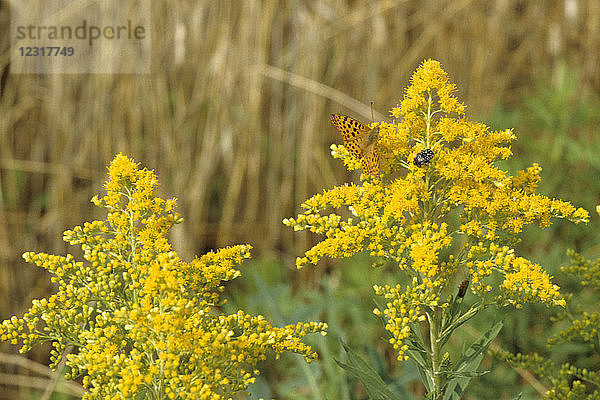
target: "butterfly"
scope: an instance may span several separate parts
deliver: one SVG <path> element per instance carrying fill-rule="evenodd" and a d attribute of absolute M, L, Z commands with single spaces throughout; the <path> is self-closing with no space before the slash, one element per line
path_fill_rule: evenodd
<path fill-rule="evenodd" d="M 351 155 L 356 158 L 361 160 L 363 172 L 367 175 L 379 175 L 379 156 L 377 147 L 379 136 L 379 128 L 372 129 L 357 120 L 342 114 L 331 114 L 330 118 L 332 123 L 341 133 L 344 141 L 344 145 Z"/>

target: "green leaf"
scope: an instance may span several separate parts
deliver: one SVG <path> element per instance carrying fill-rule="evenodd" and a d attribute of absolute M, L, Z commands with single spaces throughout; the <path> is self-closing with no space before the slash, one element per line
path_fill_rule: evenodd
<path fill-rule="evenodd" d="M 448 374 L 449 378 L 446 384 L 445 392 L 443 400 L 459 400 L 472 378 L 483 374 L 477 370 L 489 346 L 498 334 L 504 322 L 500 321 L 494 325 L 476 341 L 469 346 L 464 352 L 462 357 L 457 364 L 455 370 Z"/>
<path fill-rule="evenodd" d="M 375 400 L 402 400 L 388 389 L 384 381 L 372 367 L 359 355 L 342 342 L 342 345 L 346 352 L 348 357 L 347 364 L 337 360 L 336 363 L 350 374 L 360 380 L 366 391 L 370 399 Z"/>
<path fill-rule="evenodd" d="M 431 362 L 429 354 L 425 348 L 418 342 L 409 337 L 404 340 L 404 342 L 409 348 L 405 351 L 413 361 L 420 366 L 426 369 L 431 369 Z"/>
<path fill-rule="evenodd" d="M 456 377 L 463 378 L 469 378 L 478 377 L 484 375 L 490 371 L 484 370 L 486 371 L 475 371 L 455 372 L 450 372 L 446 374 L 445 375 L 449 378 L 458 378 Z"/>
<path fill-rule="evenodd" d="M 418 340 L 419 343 L 424 343 L 424 340 L 421 333 L 420 325 L 416 323 L 412 322 L 410 322 L 409 325 L 411 329 L 411 335 L 415 335 Z"/>
<path fill-rule="evenodd" d="M 440 338 L 440 346 L 443 347 L 447 342 L 451 336 L 453 332 L 476 315 L 478 314 L 472 310 L 476 309 L 475 308 L 474 304 L 466 313 L 461 315 L 457 320 L 450 321 L 449 325 L 442 330 L 444 333 Z"/>
<path fill-rule="evenodd" d="M 411 338 L 407 338 L 404 343 L 409 347 L 405 352 L 411 361 L 415 364 L 420 375 L 422 383 L 424 384 L 428 392 L 432 391 L 433 385 L 433 380 L 431 372 L 432 368 L 431 361 L 429 354 L 417 340 Z"/>

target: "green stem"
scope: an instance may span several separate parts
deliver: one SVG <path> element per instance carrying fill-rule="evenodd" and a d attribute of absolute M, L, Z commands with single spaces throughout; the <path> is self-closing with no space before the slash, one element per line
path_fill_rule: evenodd
<path fill-rule="evenodd" d="M 439 309 L 436 309 L 432 314 L 428 314 L 430 330 L 430 347 L 432 363 L 432 378 L 433 382 L 432 399 L 435 400 L 441 399 L 441 389 L 442 385 L 441 374 L 441 348 L 439 338 L 439 334 L 441 317 L 441 313 Z"/>
<path fill-rule="evenodd" d="M 426 120 L 426 142 L 425 144 L 426 148 L 430 148 L 430 138 L 431 124 L 432 114 L 433 116 L 432 110 L 433 100 L 432 96 L 431 91 L 428 91 L 428 102 Z"/>
<path fill-rule="evenodd" d="M 426 140 L 425 147 L 429 148 L 430 144 L 430 140 L 431 120 L 432 115 L 431 111 L 432 107 L 432 97 L 431 92 L 429 92 L 428 105 L 427 110 L 427 114 L 425 115 L 426 129 Z M 433 216 L 434 211 L 435 207 L 432 207 L 431 200 L 428 203 L 429 206 L 425 208 L 425 203 L 423 203 L 425 212 L 424 215 L 425 218 L 428 219 Z M 425 173 L 425 183 L 428 191 L 430 187 L 430 174 L 428 169 Z"/>

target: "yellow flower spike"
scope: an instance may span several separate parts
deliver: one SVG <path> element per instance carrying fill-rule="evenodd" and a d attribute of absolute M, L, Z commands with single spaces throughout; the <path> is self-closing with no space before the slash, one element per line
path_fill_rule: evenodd
<path fill-rule="evenodd" d="M 226 316 L 218 314 L 214 306 L 223 304 L 223 283 L 241 276 L 237 266 L 250 256 L 251 245 L 232 246 L 208 253 L 188 263 L 181 261 L 166 239 L 169 228 L 182 220 L 175 211 L 176 199 L 163 200 L 156 197 L 157 179 L 152 171 L 144 170 L 127 157 L 118 154 L 109 167 L 109 179 L 105 185 L 106 195 L 93 198 L 92 203 L 108 210 L 106 221 L 94 221 L 65 232 L 63 236 L 68 243 L 81 245 L 85 262 L 75 261 L 73 257 L 27 252 L 23 256 L 26 261 L 47 270 L 58 285 L 58 292 L 47 299 L 34 300 L 30 309 L 22 318 L 13 317 L 0 324 L 0 339 L 22 344 L 20 351 L 25 352 L 50 337 L 56 337 L 51 354 L 52 367 L 58 363 L 67 343 L 81 343 L 65 362 L 71 371 L 67 378 L 74 379 L 82 375 L 87 391 L 83 398 L 132 398 L 137 396 L 144 385 L 162 398 L 184 399 L 189 393 L 200 393 L 199 398 L 227 398 L 248 387 L 258 373 L 253 367 L 266 357 L 268 351 L 297 353 L 311 360 L 317 355 L 300 341 L 308 333 L 323 333 L 328 327 L 322 323 L 303 324 L 297 332 L 289 327 L 277 328 L 260 316 L 249 315 L 240 310 L 237 314 Z M 335 219 L 322 219 L 323 225 Z"/>
<path fill-rule="evenodd" d="M 512 157 L 511 142 L 517 138 L 512 130 L 493 131 L 485 125 L 468 119 L 465 106 L 455 97 L 456 89 L 438 61 L 426 60 L 415 71 L 400 103 L 390 111 L 393 123 L 377 122 L 379 169 L 378 178 L 359 184 L 343 184 L 311 197 L 302 204 L 303 212 L 295 218 L 286 218 L 283 223 L 295 230 L 309 230 L 324 237 L 297 260 L 297 267 L 313 264 L 326 257 L 341 258 L 365 252 L 396 265 L 400 271 L 413 279 L 406 287 L 374 287 L 375 293 L 386 298 L 386 309 L 375 312 L 384 316 L 399 360 L 407 357 L 402 349 L 411 324 L 428 320 L 435 311 L 449 308 L 448 293 L 455 293 L 456 276 L 468 279 L 472 293 L 479 297 L 484 308 L 493 296 L 499 304 L 511 304 L 518 307 L 527 302 L 539 302 L 551 305 L 565 304 L 558 289 L 541 267 L 515 255 L 510 245 L 528 224 L 536 224 L 542 228 L 550 225 L 555 218 L 564 218 L 576 223 L 588 221 L 590 215 L 586 211 L 561 200 L 549 198 L 536 193 L 541 177 L 541 167 L 536 163 L 513 176 L 498 167 L 498 162 Z M 352 158 L 343 146 L 332 145 L 332 155 L 347 162 Z M 486 281 L 497 273 L 505 280 L 499 285 Z M 339 209 L 347 209 L 353 218 L 343 219 Z M 357 162 L 348 169 L 361 168 Z"/>

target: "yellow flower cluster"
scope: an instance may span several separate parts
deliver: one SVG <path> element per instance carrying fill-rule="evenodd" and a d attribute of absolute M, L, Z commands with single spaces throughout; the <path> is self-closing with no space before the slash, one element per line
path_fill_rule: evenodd
<path fill-rule="evenodd" d="M 567 362 L 557 365 L 551 360 L 545 358 L 535 353 L 531 355 L 513 354 L 509 352 L 497 350 L 489 351 L 496 357 L 508 362 L 512 366 L 531 371 L 540 377 L 547 379 L 552 387 L 545 392 L 542 398 L 547 400 L 583 399 L 590 400 L 600 398 L 600 393 L 597 388 L 600 386 L 600 380 L 596 371 L 576 367 Z"/>
<path fill-rule="evenodd" d="M 557 365 L 550 359 L 545 359 L 536 353 L 524 355 L 520 353 L 512 354 L 508 352 L 495 350 L 495 356 L 506 361 L 512 366 L 527 369 L 551 383 L 551 388 L 544 394 L 543 399 L 550 400 L 575 399 L 600 399 L 600 377 L 596 371 L 578 367 L 567 362 Z M 599 355 L 598 340 L 600 329 L 600 313 L 596 311 L 588 312 L 584 310 L 583 304 L 589 304 L 589 300 L 582 300 L 576 293 L 569 296 L 569 307 L 561 311 L 552 321 L 566 323 L 566 328 L 562 329 L 547 340 L 547 347 L 555 350 L 557 345 L 563 346 L 569 343 L 587 347 L 587 354 Z M 581 255 L 569 250 L 569 255 L 572 261 L 571 265 L 561 267 L 562 272 L 566 273 L 580 280 L 580 284 L 597 290 L 600 286 L 600 260 L 587 260 Z M 588 298 L 593 290 L 589 290 L 582 296 Z"/>
<path fill-rule="evenodd" d="M 505 271 L 504 280 L 500 286 L 504 293 L 501 298 L 506 300 L 508 303 L 513 304 L 520 308 L 521 304 L 528 302 L 540 302 L 565 307 L 566 301 L 560 295 L 558 286 L 551 283 L 551 277 L 543 270 L 541 266 L 521 257 L 516 257 L 503 265 Z"/>
<path fill-rule="evenodd" d="M 565 273 L 581 277 L 582 278 L 581 285 L 584 286 L 590 286 L 597 289 L 600 289 L 600 259 L 595 260 L 593 261 L 585 259 L 581 254 L 576 253 L 573 251 L 567 251 L 572 260 L 572 264 L 561 267 L 561 271 Z"/>
<path fill-rule="evenodd" d="M 274 328 L 264 317 L 249 315 L 241 310 L 229 316 L 218 312 L 225 283 L 241 275 L 235 267 L 250 256 L 250 246 L 239 245 L 208 253 L 186 264 L 172 251 L 166 237 L 168 230 L 181 219 L 174 211 L 177 201 L 157 199 L 155 191 L 158 182 L 152 171 L 142 170 L 127 157 L 118 154 L 110 165 L 105 197 L 92 199 L 94 203 L 109 210 L 106 221 L 95 221 L 65 232 L 64 239 L 71 244 L 81 244 L 85 261 L 75 261 L 73 256 L 25 253 L 25 260 L 49 271 L 58 285 L 58 292 L 47 299 L 34 300 L 30 309 L 22 318 L 13 317 L 0 324 L 0 339 L 22 344 L 22 353 L 41 342 L 53 341 L 51 360 L 54 366 L 64 357 L 67 346 L 74 346 L 77 351 L 66 355 L 66 363 L 70 370 L 67 379 L 82 377 L 87 391 L 83 399 L 122 399 L 139 398 L 184 399 L 229 399 L 254 381 L 259 372 L 255 367 L 269 353 L 293 352 L 302 355 L 309 362 L 318 356 L 300 340 L 307 334 L 326 331 L 326 324 L 312 322 Z"/>
<path fill-rule="evenodd" d="M 535 164 L 513 176 L 498 167 L 497 162 L 513 156 L 509 144 L 516 138 L 511 130 L 493 131 L 483 124 L 469 121 L 465 115 L 465 106 L 454 97 L 455 88 L 437 61 L 426 60 L 415 72 L 400 104 L 392 109 L 393 123 L 379 123 L 379 141 L 378 146 L 381 174 L 358 185 L 344 184 L 315 195 L 301 204 L 304 211 L 295 218 L 287 218 L 282 222 L 296 230 L 306 230 L 323 235 L 324 239 L 296 260 L 299 268 L 325 257 L 339 258 L 365 252 L 392 262 L 416 281 L 407 290 L 394 292 L 387 314 L 394 345 L 400 350 L 409 322 L 414 318 L 404 310 L 419 310 L 423 302 L 411 294 L 415 283 L 428 299 L 444 298 L 443 294 L 455 289 L 457 279 L 468 279 L 472 282 L 471 289 L 483 299 L 488 291 L 497 290 L 497 302 L 519 305 L 525 302 L 542 302 L 547 304 L 564 305 L 557 288 L 541 267 L 523 258 L 515 257 L 511 246 L 526 225 L 535 223 L 542 227 L 548 226 L 553 218 L 565 218 L 576 223 L 588 221 L 587 211 L 573 207 L 570 203 L 536 194 L 536 189 L 540 179 L 541 166 Z M 348 161 L 348 154 L 342 146 L 331 146 L 334 157 L 342 159 L 351 170 L 360 167 L 357 161 Z M 485 280 L 494 273 L 500 273 L 504 278 L 502 285 L 493 287 Z"/>
<path fill-rule="evenodd" d="M 569 302 L 575 310 L 564 311 L 558 318 L 570 321 L 570 325 L 553 336 L 548 342 L 548 346 L 570 342 L 586 343 L 598 354 L 598 339 L 600 332 L 600 312 L 596 311 L 585 311 L 581 305 L 584 302 L 573 297 Z M 561 267 L 561 271 L 578 279 L 581 286 L 588 287 L 597 293 L 600 288 L 600 259 L 592 260 L 588 260 L 581 255 L 572 251 L 568 251 L 572 264 Z M 581 292 L 589 292 L 590 290 Z M 590 294 L 586 293 L 586 297 Z"/>
<path fill-rule="evenodd" d="M 374 285 L 375 294 L 383 296 L 388 300 L 387 307 L 382 313 L 379 309 L 372 310 L 375 315 L 384 316 L 387 322 L 385 327 L 392 335 L 390 342 L 398 354 L 397 359 L 401 361 L 409 359 L 405 354 L 409 347 L 404 341 L 410 334 L 410 324 L 424 321 L 425 317 L 422 313 L 421 305 L 435 306 L 439 303 L 439 299 L 429 291 L 425 290 L 422 284 L 419 284 L 415 277 L 411 285 L 404 289 L 399 285 L 392 287 L 388 285 L 382 286 Z"/>

